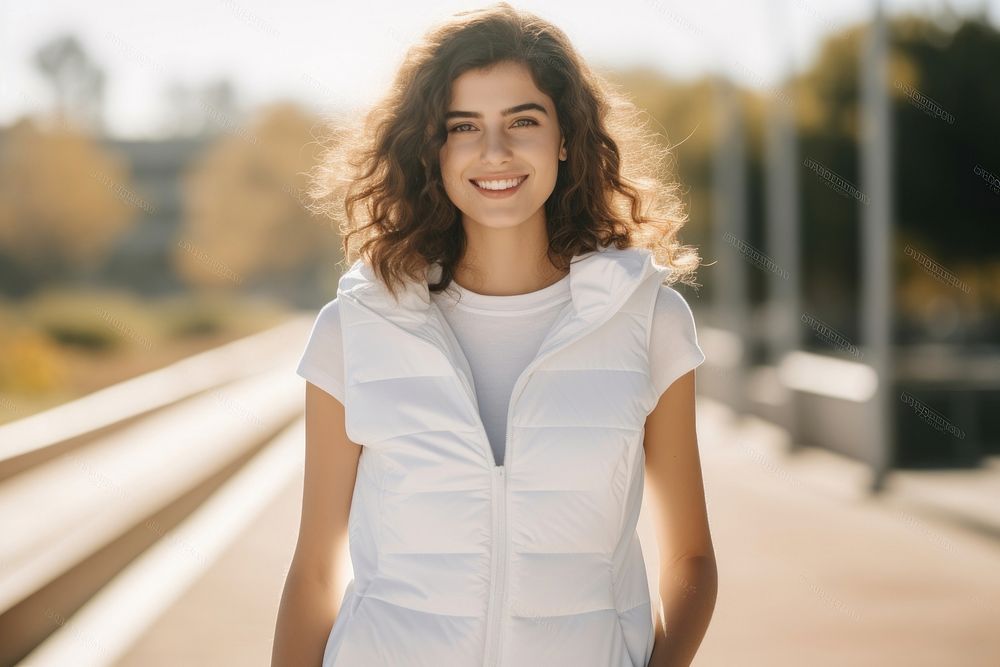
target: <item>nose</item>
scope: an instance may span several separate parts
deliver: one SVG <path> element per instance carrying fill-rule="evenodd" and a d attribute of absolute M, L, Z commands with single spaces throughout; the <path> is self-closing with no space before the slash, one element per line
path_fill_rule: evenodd
<path fill-rule="evenodd" d="M 486 131 L 484 134 L 481 157 L 482 164 L 502 164 L 510 160 L 511 156 L 510 146 L 507 138 L 504 132 L 500 131 Z"/>

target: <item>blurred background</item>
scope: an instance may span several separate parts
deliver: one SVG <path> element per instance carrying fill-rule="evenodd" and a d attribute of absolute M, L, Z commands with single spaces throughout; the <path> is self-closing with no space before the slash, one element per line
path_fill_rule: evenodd
<path fill-rule="evenodd" d="M 432 24 L 477 3 L 176 2 L 156 5 L 0 2 L 0 587 L 0 665 L 267 665 L 279 598 L 298 530 L 303 456 L 303 384 L 293 371 L 319 307 L 333 299 L 343 265 L 337 228 L 306 209 L 306 171 L 316 163 L 325 122 L 334 114 L 360 114 L 388 84 L 406 49 Z M 720 599 L 695 666 L 1000 665 L 1000 256 L 1000 1 L 755 0 L 744 3 L 623 0 L 613 6 L 551 1 L 513 3 L 557 23 L 594 67 L 628 91 L 671 146 L 691 217 L 681 236 L 703 253 L 698 289 L 679 286 L 694 311 L 707 361 L 699 370 L 699 439 L 720 576 Z M 652 589 L 658 563 L 645 512 L 640 524 Z"/>

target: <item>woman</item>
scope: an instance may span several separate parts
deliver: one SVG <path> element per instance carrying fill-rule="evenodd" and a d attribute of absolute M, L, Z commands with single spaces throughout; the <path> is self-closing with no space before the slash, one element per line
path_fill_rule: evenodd
<path fill-rule="evenodd" d="M 489 9 L 459 14 L 410 50 L 390 93 L 370 114 L 362 130 L 343 131 L 315 177 L 318 208 L 340 220 L 349 267 L 339 281 L 337 297 L 320 311 L 297 370 L 307 381 L 305 485 L 300 533 L 280 608 L 272 664 L 332 667 L 522 665 L 617 667 L 690 664 L 715 606 L 716 573 L 695 436 L 694 368 L 704 360 L 687 303 L 667 282 L 692 280 L 699 256 L 676 239 L 684 219 L 675 184 L 665 184 L 657 171 L 667 154 L 634 118 L 634 107 L 587 67 L 557 27 L 503 3 Z M 635 528 L 645 487 L 655 520 L 661 567 L 653 596 Z M 339 603 L 341 557 L 348 537 L 353 574 Z"/>

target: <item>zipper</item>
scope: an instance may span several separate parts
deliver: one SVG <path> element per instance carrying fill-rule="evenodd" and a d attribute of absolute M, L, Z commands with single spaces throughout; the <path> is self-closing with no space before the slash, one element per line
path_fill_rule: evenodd
<path fill-rule="evenodd" d="M 523 389 L 523 384 L 540 361 L 572 341 L 565 341 L 561 345 L 532 360 L 516 380 L 508 406 L 505 434 L 504 465 L 494 465 L 491 489 L 493 504 L 493 547 L 492 552 L 493 564 L 491 571 L 493 584 L 489 604 L 487 622 L 486 647 L 484 658 L 484 667 L 497 667 L 500 663 L 502 620 L 505 614 L 506 600 L 506 576 L 509 565 L 509 548 L 506 528 L 508 493 L 507 476 L 505 472 L 509 467 L 511 456 L 512 418 L 516 401 Z M 497 503 L 497 486 L 500 486 L 500 497 Z M 502 545 L 503 555 L 499 554 L 498 544 Z"/>
<path fill-rule="evenodd" d="M 505 465 L 494 466 L 491 479 L 491 494 L 493 509 L 493 527 L 491 579 L 493 583 L 490 596 L 487 620 L 487 638 L 484 665 L 489 666 L 498 665 L 500 661 L 500 629 L 504 611 L 504 592 L 506 580 L 506 506 L 507 490 Z"/>

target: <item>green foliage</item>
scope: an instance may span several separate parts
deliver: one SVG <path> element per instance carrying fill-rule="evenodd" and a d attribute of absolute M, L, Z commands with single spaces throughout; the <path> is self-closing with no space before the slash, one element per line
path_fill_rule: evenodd
<path fill-rule="evenodd" d="M 54 340 L 62 345 L 79 347 L 92 352 L 104 352 L 112 349 L 120 344 L 118 336 L 114 334 L 106 327 L 98 323 L 74 321 L 64 321 L 66 322 L 50 323 L 46 324 L 43 331 Z"/>

